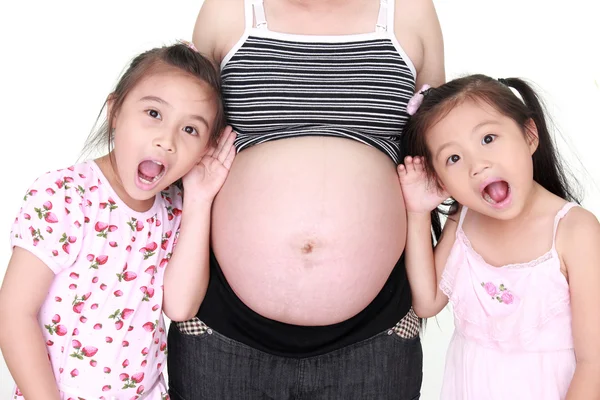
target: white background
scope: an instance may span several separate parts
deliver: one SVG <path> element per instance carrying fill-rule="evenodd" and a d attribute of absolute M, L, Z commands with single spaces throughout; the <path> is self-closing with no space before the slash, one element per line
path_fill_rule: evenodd
<path fill-rule="evenodd" d="M 76 162 L 83 144 L 107 95 L 130 58 L 144 50 L 182 38 L 189 40 L 201 0 L 183 0 L 168 2 L 163 0 L 45 1 L 7 1 L 0 2 L 0 137 L 4 144 L 0 165 L 3 186 L 0 216 L 0 279 L 4 272 L 11 253 L 8 244 L 10 225 L 18 210 L 25 190 L 42 172 L 67 166 Z M 600 182 L 599 140 L 600 132 L 600 14 L 594 0 L 557 1 L 537 0 L 435 0 L 444 35 L 448 79 L 468 73 L 483 73 L 496 77 L 520 76 L 531 79 L 541 88 L 555 123 L 569 144 L 561 143 L 561 151 L 570 161 L 574 152 L 587 170 L 587 176 L 576 163 L 575 169 L 588 190 L 584 205 L 600 217 L 600 191 L 592 183 L 593 178 Z M 442 378 L 445 350 L 453 330 L 451 310 L 444 310 L 436 319 L 429 320 L 424 338 L 424 367 L 423 400 L 437 400 Z M 0 357 L 0 400 L 9 398 L 13 383 L 4 362 Z"/>

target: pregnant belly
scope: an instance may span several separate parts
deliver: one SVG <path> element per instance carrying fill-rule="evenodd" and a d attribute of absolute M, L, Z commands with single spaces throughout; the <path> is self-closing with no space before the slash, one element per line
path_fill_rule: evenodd
<path fill-rule="evenodd" d="M 274 141 L 256 146 L 239 153 L 223 188 L 215 200 L 212 221 L 212 242 L 215 255 L 228 282 L 238 297 L 250 308 L 265 317 L 286 323 L 311 326 L 332 324 L 348 319 L 366 307 L 380 291 L 404 249 L 406 234 L 406 220 L 403 201 L 394 163 L 383 152 L 346 138 L 304 137 Z"/>

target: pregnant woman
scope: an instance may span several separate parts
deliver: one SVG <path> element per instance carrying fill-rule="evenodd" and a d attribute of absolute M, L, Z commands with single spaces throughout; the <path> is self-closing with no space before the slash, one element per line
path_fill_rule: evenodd
<path fill-rule="evenodd" d="M 420 84 L 440 85 L 444 80 L 442 35 L 432 1 L 406 0 L 204 0 L 194 31 L 195 46 L 221 66 L 223 96 L 229 123 L 237 133 L 237 155 L 228 178 L 213 205 L 210 280 L 201 308 L 193 319 L 172 324 L 169 334 L 169 362 L 170 394 L 173 399 L 419 399 L 422 376 L 422 352 L 418 333 L 419 321 L 411 309 L 411 297 L 403 259 L 406 235 L 406 214 L 395 167 L 403 155 L 399 140 L 407 118 L 406 104 Z"/>

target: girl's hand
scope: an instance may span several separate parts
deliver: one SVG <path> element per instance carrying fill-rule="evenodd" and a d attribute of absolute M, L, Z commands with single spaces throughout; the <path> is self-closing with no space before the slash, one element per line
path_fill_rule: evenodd
<path fill-rule="evenodd" d="M 221 188 L 228 174 L 236 153 L 233 143 L 236 135 L 230 126 L 227 126 L 224 131 L 216 146 L 208 150 L 197 165 L 182 178 L 186 197 L 193 196 L 206 199 L 212 201 Z"/>
<path fill-rule="evenodd" d="M 425 171 L 423 160 L 421 157 L 406 157 L 403 164 L 398 165 L 397 169 L 406 207 L 408 213 L 416 214 L 429 213 L 450 197 L 445 191 L 440 188 L 434 180 L 428 177 Z"/>

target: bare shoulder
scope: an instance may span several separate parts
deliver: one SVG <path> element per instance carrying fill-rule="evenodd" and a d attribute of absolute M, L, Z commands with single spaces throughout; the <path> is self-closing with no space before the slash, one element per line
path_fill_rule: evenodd
<path fill-rule="evenodd" d="M 243 34 L 245 27 L 245 11 L 244 0 L 204 0 L 195 23 L 193 34 L 193 42 L 200 52 L 218 64 L 222 61 L 228 51 Z"/>
<path fill-rule="evenodd" d="M 395 0 L 396 10 L 400 9 L 401 11 L 409 13 L 412 16 L 418 19 L 424 17 L 425 19 L 429 18 L 433 18 L 437 19 L 437 17 L 433 0 Z"/>
<path fill-rule="evenodd" d="M 445 83 L 444 49 L 443 36 L 435 6 L 432 0 L 395 0 L 395 35 L 414 65 L 417 75 L 417 89 L 425 83 L 435 87 Z"/>
<path fill-rule="evenodd" d="M 568 269 L 582 262 L 591 258 L 595 258 L 600 260 L 600 224 L 596 216 L 591 212 L 581 207 L 573 207 L 562 220 L 559 225 L 556 236 L 556 244 L 557 250 L 565 262 Z"/>
<path fill-rule="evenodd" d="M 596 216 L 591 212 L 582 207 L 574 207 L 566 214 L 557 233 L 557 241 L 560 238 L 573 238 L 573 237 L 591 234 L 600 234 L 600 224 Z"/>

